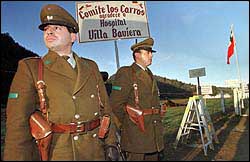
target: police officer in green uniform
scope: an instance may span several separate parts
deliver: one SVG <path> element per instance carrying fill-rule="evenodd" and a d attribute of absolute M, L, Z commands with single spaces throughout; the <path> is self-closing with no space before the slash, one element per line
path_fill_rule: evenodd
<path fill-rule="evenodd" d="M 148 67 L 152 62 L 153 52 L 156 52 L 152 48 L 154 41 L 151 37 L 144 40 L 131 46 L 131 49 L 133 52 L 134 63 L 130 66 L 125 66 L 120 68 L 116 73 L 114 82 L 112 87 L 112 91 L 110 101 L 111 107 L 119 122 L 118 123 L 120 128 L 121 134 L 121 148 L 126 152 L 127 160 L 145 160 L 152 161 L 159 160 L 160 151 L 161 153 L 164 148 L 163 135 L 163 125 L 161 120 L 160 113 L 159 90 L 158 91 L 156 80 L 155 80 L 151 71 Z M 144 131 L 142 131 L 138 125 L 133 121 L 125 108 L 128 104 L 129 105 L 142 111 L 142 115 L 144 119 Z"/>
<path fill-rule="evenodd" d="M 77 37 L 79 29 L 78 25 L 74 18 L 65 10 L 59 6 L 54 4 L 48 4 L 43 7 L 40 14 L 41 24 L 38 28 L 43 31 L 45 44 L 48 49 L 48 53 L 42 58 L 43 64 L 43 80 L 46 86 L 46 91 L 45 95 L 49 121 L 53 124 L 53 135 L 49 152 L 49 160 L 105 160 L 105 155 L 115 155 L 115 147 L 110 147 L 116 142 L 114 126 L 112 120 L 112 112 L 110 107 L 107 93 L 100 73 L 97 65 L 94 61 L 80 57 L 72 50 L 72 46 Z M 6 133 L 4 155 L 4 160 L 40 160 L 38 149 L 34 140 L 31 135 L 29 124 L 29 117 L 39 106 L 39 101 L 36 87 L 36 83 L 38 79 L 38 62 L 40 58 L 25 58 L 19 61 L 19 65 L 11 86 L 7 107 L 7 114 Z M 101 119 L 104 114 L 109 116 L 111 120 L 111 124 L 109 126 L 109 130 L 104 138 L 99 138 L 98 134 L 100 129 Z M 68 56 L 67 60 L 63 56 Z"/>

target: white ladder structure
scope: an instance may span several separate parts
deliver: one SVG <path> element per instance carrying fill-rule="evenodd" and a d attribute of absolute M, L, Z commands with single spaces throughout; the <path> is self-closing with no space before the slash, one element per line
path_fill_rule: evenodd
<path fill-rule="evenodd" d="M 189 131 L 194 130 L 195 130 L 199 131 L 205 156 L 207 156 L 207 148 L 209 145 L 210 149 L 214 150 L 213 142 L 213 138 L 217 144 L 218 143 L 219 143 L 217 136 L 215 132 L 211 118 L 207 109 L 205 106 L 203 98 L 201 95 L 196 96 L 190 97 L 183 116 L 181 124 L 178 131 L 174 145 L 174 146 L 176 150 L 179 141 L 182 136 L 182 143 L 184 139 L 184 137 L 186 137 L 186 141 L 190 136 L 191 132 Z"/>

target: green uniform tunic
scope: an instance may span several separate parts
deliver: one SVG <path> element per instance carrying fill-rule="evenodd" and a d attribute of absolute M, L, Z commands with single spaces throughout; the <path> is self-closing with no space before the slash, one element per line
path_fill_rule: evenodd
<path fill-rule="evenodd" d="M 112 115 L 106 90 L 99 70 L 95 62 L 88 59 L 78 57 L 75 53 L 73 53 L 76 63 L 76 69 L 73 69 L 70 64 L 56 53 L 51 51 L 42 58 L 44 63 L 44 72 L 43 79 L 46 85 L 46 92 L 47 106 L 49 114 L 49 120 L 54 123 L 63 124 L 67 124 L 74 122 L 86 121 L 91 120 L 97 116 L 102 114 L 100 111 L 98 96 L 96 85 L 99 85 L 101 101 L 104 105 L 104 113 Z M 35 160 L 39 158 L 35 142 L 30 133 L 29 125 L 28 121 L 31 114 L 35 109 L 39 107 L 39 102 L 36 87 L 35 88 L 38 72 L 38 58 L 28 58 L 19 61 L 19 66 L 11 86 L 7 107 L 7 121 L 6 125 L 7 129 L 5 141 L 4 160 Z M 98 137 L 98 128 L 83 134 L 58 133 L 54 133 L 51 145 L 50 154 L 50 160 L 104 160 L 104 144 L 113 144 L 115 141 L 115 136 L 113 124 L 111 124 L 108 136 L 105 140 L 100 140 Z"/>
<path fill-rule="evenodd" d="M 141 132 L 137 126 L 130 120 L 128 115 L 125 111 L 124 108 L 126 104 L 130 105 L 135 106 L 135 98 L 133 85 L 135 82 L 138 86 L 139 100 L 139 107 L 142 109 L 148 109 L 152 108 L 156 109 L 160 109 L 160 105 L 157 86 L 156 81 L 153 76 L 150 70 L 149 74 L 137 65 L 134 63 L 130 66 L 126 66 L 119 69 L 116 74 L 114 82 L 112 87 L 112 91 L 111 95 L 110 102 L 112 109 L 118 120 L 121 128 L 121 145 L 122 149 L 128 152 L 141 153 L 151 153 L 155 152 L 160 151 L 164 148 L 163 137 L 163 125 L 161 119 L 160 114 L 146 115 L 144 118 L 145 132 Z"/>

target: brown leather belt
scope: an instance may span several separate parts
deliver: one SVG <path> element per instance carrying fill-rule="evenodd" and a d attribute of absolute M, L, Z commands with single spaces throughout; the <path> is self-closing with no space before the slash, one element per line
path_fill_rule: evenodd
<path fill-rule="evenodd" d="M 56 133 L 87 133 L 85 132 L 90 131 L 98 127 L 99 127 L 100 123 L 100 119 L 98 119 L 100 118 L 96 119 L 86 122 L 76 122 L 68 124 L 52 124 L 52 131 Z"/>
<path fill-rule="evenodd" d="M 160 113 L 160 109 L 143 109 L 143 115 L 148 115 L 155 114 L 159 114 Z"/>

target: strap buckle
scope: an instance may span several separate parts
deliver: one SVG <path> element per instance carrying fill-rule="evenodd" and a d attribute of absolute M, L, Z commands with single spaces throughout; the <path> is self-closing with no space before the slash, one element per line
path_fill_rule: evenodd
<path fill-rule="evenodd" d="M 72 130 L 72 133 L 82 134 L 86 134 L 88 130 L 88 126 L 86 126 L 90 124 L 87 124 L 87 121 L 82 121 L 78 122 L 73 122 L 69 124 L 76 127 L 72 127 L 77 129 Z"/>

